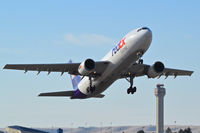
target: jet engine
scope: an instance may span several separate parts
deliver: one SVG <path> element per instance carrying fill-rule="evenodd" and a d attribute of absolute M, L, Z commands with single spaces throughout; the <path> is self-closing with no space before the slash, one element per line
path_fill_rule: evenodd
<path fill-rule="evenodd" d="M 78 71 L 81 75 L 85 76 L 83 75 L 89 75 L 95 68 L 95 62 L 91 59 L 87 59 L 79 65 Z"/>
<path fill-rule="evenodd" d="M 156 62 L 151 66 L 150 67 L 148 70 L 147 75 L 149 78 L 154 78 L 160 75 L 160 73 L 161 75 L 164 70 L 164 68 L 165 68 L 163 63 L 158 61 Z"/>

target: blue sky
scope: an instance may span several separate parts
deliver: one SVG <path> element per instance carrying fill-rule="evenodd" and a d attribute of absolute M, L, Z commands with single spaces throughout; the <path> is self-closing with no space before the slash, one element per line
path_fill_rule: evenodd
<path fill-rule="evenodd" d="M 48 77 L 45 72 L 37 76 L 35 72 L 29 72 L 25 75 L 22 71 L 10 71 L 4 70 L 0 71 L 0 127 L 4 127 L 15 124 L 34 127 L 48 127 L 55 126 L 70 127 L 73 122 L 73 127 L 84 126 L 87 121 L 87 126 L 99 126 L 102 121 L 103 126 L 116 125 L 144 125 L 155 124 L 155 102 L 154 89 L 157 83 L 164 83 L 168 93 L 165 97 L 165 124 L 174 124 L 174 121 L 181 125 L 200 125 L 200 119 L 199 117 L 200 109 L 199 103 L 200 99 L 199 77 L 200 69 L 199 53 L 200 45 L 200 30 L 199 1 L 154 1 L 148 2 L 143 0 L 139 1 L 109 1 L 105 0 L 97 1 L 81 1 L 76 0 L 72 1 L 62 1 L 38 0 L 30 1 L 21 0 L 17 1 L 0 1 L 0 67 L 3 68 L 5 64 L 12 63 L 63 63 L 71 59 L 76 62 L 80 62 L 88 58 L 99 60 L 128 32 L 133 29 L 143 26 L 147 26 L 153 31 L 153 40 L 151 46 L 144 56 L 144 63 L 152 64 L 156 61 L 160 60 L 168 67 L 192 70 L 196 72 L 190 77 L 177 77 L 175 80 L 170 77 L 166 80 L 162 79 L 147 79 L 147 77 L 141 77 L 134 80 L 134 84 L 137 86 L 138 90 L 135 95 L 127 95 L 126 90 L 130 85 L 124 80 L 118 80 L 107 90 L 103 93 L 107 96 L 102 99 L 72 100 L 65 98 L 40 98 L 36 96 L 41 92 L 71 90 L 72 88 L 71 82 L 68 74 L 64 74 L 61 78 L 60 73 L 51 73 Z"/>

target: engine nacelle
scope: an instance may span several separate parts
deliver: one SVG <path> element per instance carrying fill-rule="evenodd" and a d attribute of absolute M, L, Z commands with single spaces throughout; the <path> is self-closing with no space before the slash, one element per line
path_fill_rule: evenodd
<path fill-rule="evenodd" d="M 147 73 L 147 76 L 150 78 L 154 78 L 160 75 L 160 73 L 161 75 L 164 70 L 164 68 L 165 68 L 163 63 L 158 61 L 159 62 L 155 62 L 149 69 Z"/>
<path fill-rule="evenodd" d="M 81 75 L 85 76 L 83 75 L 89 75 L 95 68 L 95 62 L 91 59 L 87 59 L 79 65 L 78 71 Z"/>

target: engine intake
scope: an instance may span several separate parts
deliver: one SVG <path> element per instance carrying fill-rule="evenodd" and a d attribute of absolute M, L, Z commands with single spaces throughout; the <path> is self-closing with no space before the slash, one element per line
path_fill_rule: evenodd
<path fill-rule="evenodd" d="M 85 61 L 81 63 L 78 69 L 78 71 L 81 75 L 85 76 L 83 75 L 89 75 L 95 68 L 95 62 L 91 59 L 86 59 Z"/>
<path fill-rule="evenodd" d="M 154 63 L 149 69 L 147 73 L 147 76 L 150 78 L 154 78 L 160 75 L 160 73 L 161 75 L 164 70 L 164 68 L 165 68 L 163 63 L 159 61 L 158 61 Z"/>
<path fill-rule="evenodd" d="M 87 59 L 85 62 L 85 68 L 89 70 L 91 70 L 95 68 L 95 62 L 91 59 Z"/>

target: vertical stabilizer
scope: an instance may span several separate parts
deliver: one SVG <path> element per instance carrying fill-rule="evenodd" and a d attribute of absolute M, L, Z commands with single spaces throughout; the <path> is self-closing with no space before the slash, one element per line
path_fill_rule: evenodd
<path fill-rule="evenodd" d="M 80 75 L 70 75 L 70 76 L 72 83 L 73 88 L 75 91 L 78 87 L 78 85 L 81 80 L 81 79 Z M 72 60 L 70 58 L 69 63 L 72 63 Z"/>

